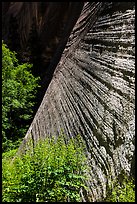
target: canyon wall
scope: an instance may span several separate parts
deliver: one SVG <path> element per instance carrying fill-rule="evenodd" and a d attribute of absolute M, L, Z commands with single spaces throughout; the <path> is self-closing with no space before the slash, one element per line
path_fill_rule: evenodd
<path fill-rule="evenodd" d="M 87 155 L 89 160 L 90 172 L 90 178 L 87 184 L 90 188 L 90 190 L 84 199 L 90 201 L 100 201 L 106 194 L 106 185 L 123 171 L 131 175 L 131 170 L 132 160 L 135 148 L 135 57 L 135 10 L 133 2 L 99 2 L 97 3 L 85 3 L 83 9 L 79 18 L 71 33 L 64 51 L 60 60 L 55 70 L 54 74 L 39 108 L 29 129 L 19 149 L 20 152 L 27 144 L 27 141 L 31 140 L 33 145 L 41 138 L 54 135 L 58 136 L 62 130 L 68 138 L 80 134 L 86 142 L 87 146 Z"/>

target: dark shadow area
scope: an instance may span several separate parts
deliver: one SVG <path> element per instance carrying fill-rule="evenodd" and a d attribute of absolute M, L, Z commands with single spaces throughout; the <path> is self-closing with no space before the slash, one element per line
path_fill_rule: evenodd
<path fill-rule="evenodd" d="M 27 63 L 33 63 L 32 73 L 35 77 L 40 76 L 40 87 L 37 93 L 36 102 L 33 112 L 34 116 L 41 102 L 51 80 L 56 67 L 60 59 L 68 39 L 73 28 L 82 10 L 84 3 L 80 2 L 45 2 L 46 3 L 40 2 L 7 2 L 2 2 L 2 38 L 11 50 L 17 52 L 17 57 L 21 63 L 29 62 Z"/>

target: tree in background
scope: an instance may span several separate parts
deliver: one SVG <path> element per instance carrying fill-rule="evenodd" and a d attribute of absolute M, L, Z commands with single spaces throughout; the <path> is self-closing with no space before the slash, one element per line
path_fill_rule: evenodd
<path fill-rule="evenodd" d="M 25 63 L 23 64 L 19 64 L 19 62 L 17 58 L 16 57 L 16 53 L 9 50 L 7 46 L 3 41 L 2 43 L 2 136 L 3 140 L 2 141 L 2 145 L 3 151 L 7 151 L 6 150 L 16 146 L 19 141 L 24 135 L 28 127 L 30 120 L 32 117 L 34 103 L 34 99 L 36 95 L 36 91 L 39 86 L 38 84 L 39 78 L 39 77 L 35 78 L 32 74 L 31 72 L 32 64 Z"/>

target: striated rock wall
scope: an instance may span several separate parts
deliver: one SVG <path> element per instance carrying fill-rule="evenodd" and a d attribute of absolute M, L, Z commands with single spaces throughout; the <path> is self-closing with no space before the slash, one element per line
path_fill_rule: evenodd
<path fill-rule="evenodd" d="M 135 30 L 134 26 L 135 18 L 134 2 L 107 2 L 105 3 L 86 3 L 80 16 L 71 34 L 61 59 L 57 67 L 51 82 L 40 106 L 28 131 L 20 147 L 19 152 L 23 148 L 28 140 L 32 139 L 34 146 L 39 138 L 47 136 L 58 135 L 62 129 L 68 137 L 72 137 L 80 133 L 86 141 L 89 161 L 89 166 L 91 167 L 90 178 L 87 184 L 91 189 L 88 195 L 88 201 L 98 201 L 106 195 L 106 184 L 119 175 L 123 171 L 130 174 L 133 154 L 135 149 L 135 79 Z"/>

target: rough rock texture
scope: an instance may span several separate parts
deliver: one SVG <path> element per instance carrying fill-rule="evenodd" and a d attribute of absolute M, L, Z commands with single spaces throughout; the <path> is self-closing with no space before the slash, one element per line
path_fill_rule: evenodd
<path fill-rule="evenodd" d="M 84 199 L 90 201 L 98 201 L 106 195 L 106 184 L 116 177 L 123 171 L 130 173 L 131 169 L 131 163 L 135 147 L 134 143 L 135 135 L 135 49 L 135 32 L 134 28 L 135 14 L 134 6 L 133 2 L 112 2 L 106 2 L 105 4 L 101 3 L 85 3 L 83 10 L 71 34 L 61 59 L 57 67 L 51 82 L 40 106 L 28 131 L 19 150 L 23 148 L 28 140 L 32 139 L 34 145 L 39 138 L 47 136 L 58 135 L 62 129 L 68 137 L 72 137 L 80 133 L 86 141 L 88 151 L 89 163 L 91 169 L 90 174 L 90 178 L 87 184 L 91 190 Z"/>

